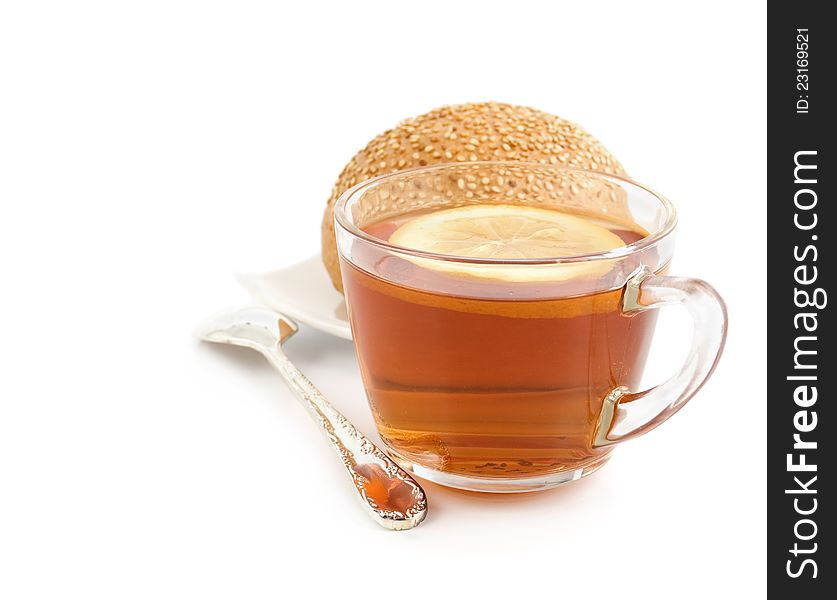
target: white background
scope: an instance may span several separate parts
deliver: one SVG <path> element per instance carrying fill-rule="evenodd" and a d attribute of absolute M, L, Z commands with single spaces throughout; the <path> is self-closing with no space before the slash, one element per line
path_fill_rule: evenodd
<path fill-rule="evenodd" d="M 587 598 L 759 598 L 765 594 L 765 16 L 761 3 L 515 2 L 409 2 L 405 3 L 7 2 L 0 9 L 0 359 L 0 598 L 287 598 L 334 592 L 343 597 L 563 597 L 575 593 Z M 281 267 L 318 252 L 321 213 L 340 168 L 368 139 L 400 120 L 443 104 L 489 99 L 531 105 L 579 122 L 606 144 L 633 177 L 665 193 L 679 208 L 681 225 L 673 273 L 707 278 L 727 298 L 731 321 L 727 351 L 714 377 L 690 405 L 662 428 L 621 448 L 603 471 L 558 490 L 515 497 L 472 496 L 427 485 L 432 510 L 426 522 L 410 533 L 380 530 L 360 511 L 335 456 L 274 372 L 248 351 L 201 346 L 189 336 L 195 321 L 223 306 L 248 302 L 231 273 Z M 363 430 L 373 433 L 351 346 L 308 328 L 288 345 L 288 353 Z M 659 329 L 647 383 L 659 381 L 678 366 L 690 334 L 686 321 L 673 310 Z"/>

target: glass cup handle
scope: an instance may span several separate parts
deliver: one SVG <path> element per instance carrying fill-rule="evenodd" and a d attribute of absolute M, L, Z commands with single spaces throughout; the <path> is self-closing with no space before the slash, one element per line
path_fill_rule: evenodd
<path fill-rule="evenodd" d="M 645 391 L 633 393 L 623 386 L 613 390 L 605 399 L 593 440 L 593 447 L 602 447 L 625 441 L 646 433 L 666 420 L 686 404 L 708 379 L 717 364 L 724 346 L 727 329 L 727 314 L 724 302 L 715 289 L 702 280 L 682 277 L 658 276 L 648 269 L 644 269 L 633 275 L 626 285 L 622 301 L 622 311 L 628 315 L 668 305 L 682 305 L 688 310 L 694 320 L 694 332 L 690 349 L 684 365 L 675 375 L 662 384 Z"/>

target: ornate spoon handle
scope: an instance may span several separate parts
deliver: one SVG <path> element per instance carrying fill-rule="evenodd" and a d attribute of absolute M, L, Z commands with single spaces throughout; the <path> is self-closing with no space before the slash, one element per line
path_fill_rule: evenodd
<path fill-rule="evenodd" d="M 271 364 L 278 370 L 288 385 L 315 420 L 319 422 L 352 479 L 362 504 L 373 519 L 384 527 L 395 530 L 409 529 L 419 524 L 426 517 L 427 507 L 425 495 L 418 483 L 353 426 L 349 420 L 333 406 L 313 384 L 284 354 L 278 344 L 266 356 Z"/>

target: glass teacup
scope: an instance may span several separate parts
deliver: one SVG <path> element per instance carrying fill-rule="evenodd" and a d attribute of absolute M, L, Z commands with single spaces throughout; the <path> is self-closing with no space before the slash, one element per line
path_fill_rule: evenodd
<path fill-rule="evenodd" d="M 615 444 L 649 431 L 680 409 L 709 377 L 721 353 L 727 331 L 724 302 L 710 285 L 700 280 L 666 275 L 672 257 L 676 216 L 668 200 L 631 180 L 601 173 L 520 162 L 483 162 L 439 165 L 395 173 L 367 181 L 346 192 L 335 205 L 335 226 L 347 305 L 363 381 L 381 438 L 395 460 L 412 473 L 438 483 L 468 490 L 506 492 L 544 489 L 591 474 L 606 462 Z M 694 316 L 695 331 L 686 364 L 671 379 L 651 389 L 637 392 L 654 330 L 657 308 L 666 304 L 681 304 Z M 469 256 L 454 251 L 497 223 L 496 227 L 536 245 L 574 227 L 581 241 L 615 239 L 613 248 L 554 256 L 492 255 L 496 248 L 471 247 Z M 445 252 L 397 243 L 407 238 L 403 226 L 422 217 L 423 234 Z M 450 208 L 475 228 L 450 233 Z M 555 224 L 522 236 L 531 224 L 527 211 Z M 506 220 L 482 221 L 475 215 L 489 215 Z"/>

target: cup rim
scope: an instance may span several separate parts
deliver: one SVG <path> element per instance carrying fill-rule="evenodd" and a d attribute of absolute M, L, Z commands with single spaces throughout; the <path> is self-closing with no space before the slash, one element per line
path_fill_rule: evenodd
<path fill-rule="evenodd" d="M 488 265 L 551 265 L 592 261 L 621 259 L 641 251 L 655 244 L 673 232 L 677 223 L 677 214 L 673 205 L 666 197 L 650 188 L 628 177 L 593 170 L 558 166 L 529 161 L 470 161 L 468 162 L 447 162 L 401 170 L 367 179 L 350 188 L 341 194 L 334 206 L 333 212 L 336 225 L 350 234 L 384 250 L 421 258 L 461 263 Z M 351 198 L 385 181 L 393 180 L 408 174 L 437 171 L 452 167 L 481 166 L 528 166 L 564 172 L 573 172 L 613 180 L 633 186 L 647 192 L 657 199 L 667 212 L 667 217 L 663 225 L 654 232 L 630 244 L 602 252 L 558 257 L 501 259 L 462 256 L 424 251 L 397 245 L 368 234 L 349 220 L 346 213 L 346 208 Z"/>

